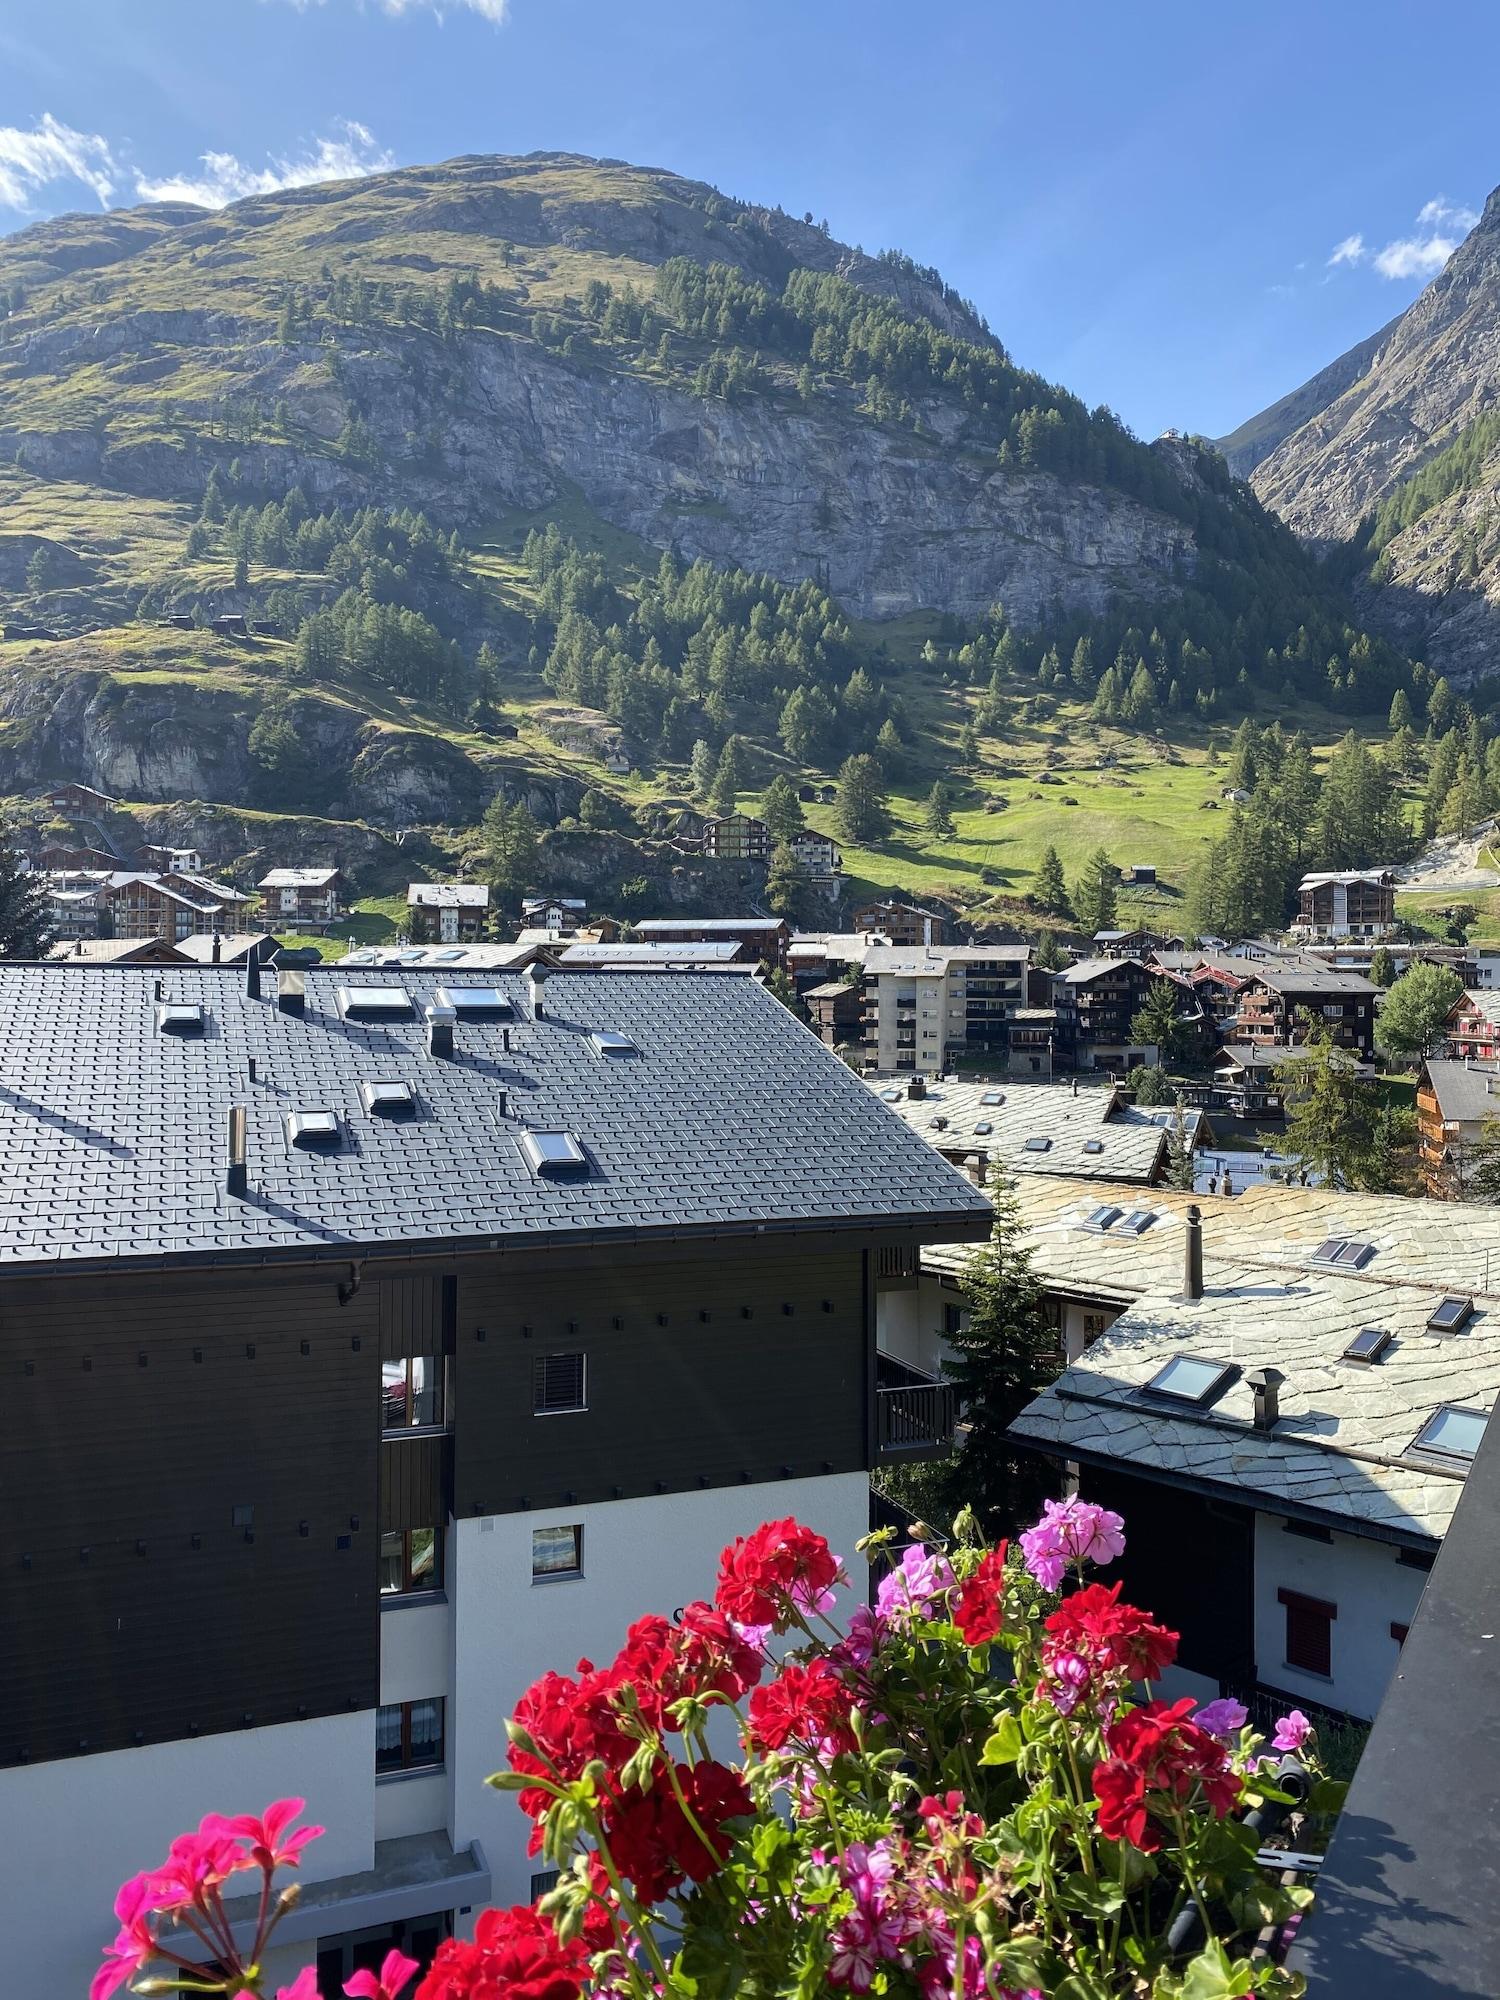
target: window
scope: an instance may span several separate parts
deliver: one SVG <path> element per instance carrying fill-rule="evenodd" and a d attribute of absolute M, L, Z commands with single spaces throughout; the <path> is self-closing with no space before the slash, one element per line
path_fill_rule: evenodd
<path fill-rule="evenodd" d="M 380 1555 L 380 1592 L 383 1597 L 438 1590 L 442 1584 L 442 1543 L 439 1531 L 432 1527 L 387 1531 L 381 1535 Z"/>
<path fill-rule="evenodd" d="M 340 986 L 337 994 L 340 1013 L 344 1018 L 367 1017 L 396 1018 L 408 1016 L 412 1013 L 412 1003 L 405 989 L 397 985 L 373 985 L 369 986 Z"/>
<path fill-rule="evenodd" d="M 1342 1352 L 1342 1358 L 1370 1365 L 1379 1362 L 1394 1337 L 1388 1328 L 1361 1328 Z"/>
<path fill-rule="evenodd" d="M 157 1026 L 160 1033 L 181 1036 L 201 1035 L 204 1031 L 204 1021 L 203 1010 L 199 1004 L 187 1002 L 166 1002 L 157 1007 Z"/>
<path fill-rule="evenodd" d="M 1109 1205 L 1102 1205 L 1097 1207 L 1087 1216 L 1082 1225 L 1084 1229 L 1094 1233 L 1106 1233 L 1121 1216 L 1123 1212 L 1119 1206 Z"/>
<path fill-rule="evenodd" d="M 1423 1427 L 1411 1448 L 1453 1458 L 1472 1459 L 1483 1437 L 1488 1413 L 1461 1407 L 1445 1405 L 1439 1408 Z"/>
<path fill-rule="evenodd" d="M 1005 1104 L 1005 1093 L 996 1091 L 986 1091 L 981 1098 L 981 1104 L 987 1107 L 995 1107 Z"/>
<path fill-rule="evenodd" d="M 1117 1233 L 1139 1237 L 1149 1229 L 1156 1219 L 1155 1212 L 1136 1209 L 1126 1214 L 1117 1227 Z"/>
<path fill-rule="evenodd" d="M 337 1150 L 340 1140 L 339 1120 L 335 1111 L 327 1107 L 293 1111 L 286 1114 L 286 1125 L 288 1145 L 299 1150 Z"/>
<path fill-rule="evenodd" d="M 1103 1142 L 1096 1138 L 1084 1140 L 1082 1150 L 1085 1155 L 1094 1156 L 1102 1154 L 1103 1148 Z"/>
<path fill-rule="evenodd" d="M 1034 1153 L 1044 1153 L 1050 1150 L 1052 1142 L 1049 1137 L 1037 1135 L 1029 1137 L 1025 1140 L 1023 1150 Z"/>
<path fill-rule="evenodd" d="M 438 987 L 434 997 L 436 1004 L 452 1007 L 457 1014 L 474 1018 L 488 1015 L 499 1017 L 509 1016 L 514 1012 L 509 998 L 493 986 L 466 986 L 456 985 Z"/>
<path fill-rule="evenodd" d="M 1337 1606 L 1327 1601 L 1313 1598 L 1282 1588 L 1278 1593 L 1278 1601 L 1285 1609 L 1285 1664 L 1290 1668 L 1326 1679 L 1331 1678 L 1331 1626 L 1337 1615 Z"/>
<path fill-rule="evenodd" d="M 589 1171 L 588 1156 L 573 1134 L 559 1130 L 529 1130 L 522 1134 L 520 1143 L 523 1154 L 534 1175 L 541 1177 L 584 1177 Z"/>
<path fill-rule="evenodd" d="M 391 1118 L 408 1114 L 414 1109 L 414 1100 L 409 1084 L 399 1080 L 366 1080 L 359 1085 L 366 1112 L 371 1116 Z"/>
<path fill-rule="evenodd" d="M 1457 1333 L 1467 1324 L 1473 1313 L 1473 1302 L 1471 1298 L 1446 1295 L 1427 1322 L 1428 1330 L 1441 1334 Z"/>
<path fill-rule="evenodd" d="M 533 1413 L 537 1415 L 577 1412 L 586 1410 L 586 1374 L 585 1355 L 580 1352 L 535 1355 L 533 1365 Z"/>
<path fill-rule="evenodd" d="M 439 1427 L 443 1422 L 443 1358 L 439 1354 L 391 1359 L 382 1362 L 382 1428 L 387 1431 L 423 1427 Z"/>
<path fill-rule="evenodd" d="M 959 1334 L 963 1329 L 965 1307 L 958 1304 L 945 1304 L 943 1308 L 944 1328 L 945 1335 L 951 1338 Z"/>
<path fill-rule="evenodd" d="M 596 1054 L 602 1057 L 626 1056 L 639 1053 L 638 1046 L 631 1037 L 620 1032 L 599 1030 L 591 1033 L 589 1040 Z"/>
<path fill-rule="evenodd" d="M 530 1901 L 534 1904 L 543 1896 L 556 1887 L 560 1879 L 560 1870 L 552 1869 L 530 1875 Z"/>
<path fill-rule="evenodd" d="M 974 1136 L 979 1137 L 990 1136 L 993 1132 L 993 1124 L 989 1121 L 980 1121 L 974 1125 Z"/>
<path fill-rule="evenodd" d="M 1366 1241 L 1333 1237 L 1324 1240 L 1313 1254 L 1313 1261 L 1335 1265 L 1344 1268 L 1360 1269 L 1374 1255 L 1374 1246 Z"/>
<path fill-rule="evenodd" d="M 535 1529 L 532 1534 L 532 1575 L 534 1581 L 582 1577 L 583 1528 L 580 1523 Z"/>
<path fill-rule="evenodd" d="M 437 1697 L 378 1707 L 376 1714 L 376 1776 L 442 1768 L 444 1760 L 444 1699 Z"/>
<path fill-rule="evenodd" d="M 1105 1314 L 1085 1312 L 1083 1316 L 1083 1338 L 1086 1345 L 1104 1334 L 1110 1322 Z"/>
<path fill-rule="evenodd" d="M 1173 1356 L 1144 1387 L 1146 1393 L 1205 1406 L 1218 1396 L 1238 1372 L 1233 1366 L 1186 1355 Z"/>

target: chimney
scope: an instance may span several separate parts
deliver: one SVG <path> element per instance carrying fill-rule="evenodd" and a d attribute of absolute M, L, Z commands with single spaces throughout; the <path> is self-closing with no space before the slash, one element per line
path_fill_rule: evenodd
<path fill-rule="evenodd" d="M 1078 1092 L 1077 1076 L 1075 1074 L 1071 1081 L 1071 1096 L 1076 1099 Z"/>
<path fill-rule="evenodd" d="M 454 1052 L 454 1032 L 457 1016 L 457 1010 L 450 1005 L 432 1002 L 425 1006 L 426 1036 L 428 1055 L 434 1059 L 452 1059 Z"/>
<path fill-rule="evenodd" d="M 283 1014 L 302 1015 L 305 1008 L 306 982 L 305 973 L 301 968 L 286 967 L 278 969 L 277 984 L 277 1006 Z"/>
<path fill-rule="evenodd" d="M 923 938 L 924 948 L 930 951 L 933 942 L 932 933 L 932 919 L 924 916 L 923 923 Z"/>
<path fill-rule="evenodd" d="M 528 994 L 533 1020 L 542 1020 L 544 1016 L 544 986 L 547 975 L 546 968 L 538 963 L 533 963 L 528 969 Z"/>
<path fill-rule="evenodd" d="M 1253 1423 L 1257 1430 L 1268 1431 L 1274 1428 L 1279 1416 L 1279 1389 L 1286 1377 L 1274 1367 L 1266 1367 L 1250 1373 L 1247 1377 L 1254 1399 Z"/>
<path fill-rule="evenodd" d="M 245 991 L 248 997 L 257 999 L 261 997 L 261 969 L 258 955 L 252 949 L 247 956 L 246 965 Z"/>
<path fill-rule="evenodd" d="M 211 963 L 218 965 L 221 961 L 221 938 L 219 933 L 216 929 L 211 936 Z"/>
<path fill-rule="evenodd" d="M 909 1082 L 907 1093 L 909 1100 L 920 1100 L 925 1098 L 926 1092 L 925 1078 L 914 1075 Z"/>
<path fill-rule="evenodd" d="M 1201 1208 L 1194 1202 L 1187 1207 L 1185 1222 L 1183 1299 L 1189 1301 L 1201 1300 L 1204 1292 Z"/>
<path fill-rule="evenodd" d="M 243 1198 L 247 1193 L 247 1115 L 244 1105 L 232 1105 L 228 1113 L 228 1157 L 225 1180 L 226 1191 L 229 1195 Z"/>

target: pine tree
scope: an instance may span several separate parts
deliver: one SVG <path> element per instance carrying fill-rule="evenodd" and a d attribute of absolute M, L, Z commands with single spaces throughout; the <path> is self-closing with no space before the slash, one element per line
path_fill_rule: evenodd
<path fill-rule="evenodd" d="M 1152 983 L 1142 1004 L 1130 1022 L 1131 1041 L 1158 1047 L 1160 1063 L 1165 1066 L 1181 1060 L 1188 1041 L 1188 1032 L 1179 1018 L 1178 1001 L 1180 990 L 1171 979 L 1159 978 Z"/>
<path fill-rule="evenodd" d="M 1397 975 L 1394 959 L 1388 948 L 1383 944 L 1377 947 L 1372 957 L 1369 976 L 1373 983 L 1382 988 L 1388 989 L 1394 984 Z"/>
<path fill-rule="evenodd" d="M 893 780 L 900 776 L 905 763 L 905 752 L 900 734 L 893 720 L 888 717 L 883 722 L 877 734 L 874 753 L 888 779 Z"/>
<path fill-rule="evenodd" d="M 719 762 L 710 744 L 701 737 L 694 745 L 691 755 L 690 774 L 691 789 L 699 800 L 706 799 L 714 784 Z"/>
<path fill-rule="evenodd" d="M 1398 688 L 1392 698 L 1388 718 L 1388 726 L 1392 733 L 1413 728 L 1414 716 L 1409 696 L 1405 688 Z"/>
<path fill-rule="evenodd" d="M 1055 847 L 1050 844 L 1044 851 L 1033 877 L 1032 901 L 1037 908 L 1051 915 L 1066 916 L 1071 911 L 1062 861 Z"/>
<path fill-rule="evenodd" d="M 940 781 L 936 781 L 927 799 L 924 816 L 926 830 L 933 839 L 945 840 L 954 837 L 955 827 L 949 788 Z"/>
<path fill-rule="evenodd" d="M 51 553 L 46 544 L 42 542 L 33 552 L 25 567 L 25 582 L 27 590 L 32 593 L 44 592 L 49 584 L 51 573 Z"/>
<path fill-rule="evenodd" d="M 1032 965 L 1038 969 L 1048 971 L 1062 970 L 1068 961 L 1055 932 L 1045 930 L 1039 934 L 1032 956 Z"/>
<path fill-rule="evenodd" d="M 730 814 L 736 810 L 739 792 L 744 788 L 747 780 L 748 750 L 744 737 L 732 734 L 723 745 L 708 796 L 710 805 L 719 813 Z"/>
<path fill-rule="evenodd" d="M 784 774 L 780 774 L 772 782 L 762 797 L 761 815 L 773 844 L 784 845 L 805 829 L 805 815 L 795 787 Z"/>
<path fill-rule="evenodd" d="M 530 886 L 535 874 L 539 849 L 538 827 L 523 800 L 510 804 L 498 793 L 484 815 L 481 830 L 487 854 L 489 879 L 498 897 L 516 896 Z"/>
<path fill-rule="evenodd" d="M 4 823 L 0 821 L 0 960 L 36 959 L 42 957 L 51 939 L 47 916 L 47 896 L 38 876 L 22 869 L 13 848 L 13 833 Z"/>
<path fill-rule="evenodd" d="M 1329 1029 L 1319 1020 L 1308 1027 L 1304 1043 L 1275 1069 L 1274 1077 L 1286 1103 L 1286 1147 L 1322 1184 L 1335 1188 L 1366 1188 L 1381 1175 L 1377 1153 L 1378 1100 L 1358 1076 L 1351 1056 L 1334 1045 Z"/>
<path fill-rule="evenodd" d="M 869 844 L 884 839 L 889 833 L 891 824 L 884 774 L 877 760 L 871 755 L 856 755 L 846 760 L 840 770 L 835 810 L 836 829 L 843 839 L 852 844 Z"/>
<path fill-rule="evenodd" d="M 1188 1132 L 1185 1104 L 1180 1094 L 1176 1100 L 1174 1118 L 1169 1133 L 1165 1184 L 1177 1189 L 1191 1192 L 1196 1184 L 1194 1155 Z"/>
<path fill-rule="evenodd" d="M 1073 886 L 1071 899 L 1076 922 L 1090 936 L 1115 926 L 1117 915 L 1117 899 L 1118 869 L 1102 846 L 1088 859 Z"/>
<path fill-rule="evenodd" d="M 995 1212 L 991 1240 L 968 1260 L 961 1283 L 965 1309 L 960 1329 L 948 1337 L 953 1353 L 944 1370 L 954 1384 L 966 1427 L 962 1449 L 950 1469 L 954 1501 L 972 1506 L 989 1532 L 1012 1533 L 1035 1513 L 1049 1482 L 1039 1458 L 1017 1450 L 1006 1434 L 1015 1417 L 1058 1375 L 1061 1359 L 1057 1332 L 1047 1322 L 1042 1288 L 1033 1269 L 1013 1185 L 999 1179 L 988 1186 Z"/>
<path fill-rule="evenodd" d="M 817 913 L 819 898 L 807 870 L 785 844 L 773 848 L 765 885 L 765 902 L 773 914 L 783 917 L 795 925 L 807 925 Z"/>

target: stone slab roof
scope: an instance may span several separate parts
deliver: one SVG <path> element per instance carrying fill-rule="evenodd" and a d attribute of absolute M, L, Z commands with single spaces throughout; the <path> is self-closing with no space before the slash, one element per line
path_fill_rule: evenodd
<path fill-rule="evenodd" d="M 1108 1086 L 1073 1087 L 1072 1082 L 1006 1079 L 989 1084 L 941 1080 L 927 1084 L 922 1098 L 912 1099 L 903 1080 L 874 1078 L 867 1084 L 910 1128 L 943 1153 L 974 1154 L 1010 1173 L 1148 1182 L 1158 1170 L 1168 1145 L 1168 1133 L 1147 1118 L 1119 1104 L 1117 1093 Z"/>

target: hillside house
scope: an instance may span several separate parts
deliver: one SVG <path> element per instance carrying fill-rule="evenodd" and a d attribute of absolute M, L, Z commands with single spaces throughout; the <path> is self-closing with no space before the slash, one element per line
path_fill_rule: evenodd
<path fill-rule="evenodd" d="M 407 890 L 407 928 L 413 943 L 463 943 L 479 941 L 488 934 L 490 915 L 490 891 L 488 885 L 472 883 L 410 883 Z"/>
<path fill-rule="evenodd" d="M 1445 1054 L 1460 1061 L 1469 1060 L 1490 1061 L 1500 1054 L 1500 990 L 1465 990 L 1447 1017 Z"/>
<path fill-rule="evenodd" d="M 530 1899 L 539 1865 L 514 1805 L 487 1787 L 501 1719 L 542 1670 L 611 1651 L 640 1611 L 712 1594 L 720 1548 L 764 1521 L 794 1514 L 849 1552 L 868 1527 L 870 1467 L 951 1446 L 952 1393 L 896 1384 L 876 1348 L 874 1271 L 919 1239 L 978 1242 L 990 1228 L 989 1203 L 895 1119 L 753 978 L 555 973 L 542 994 L 524 974 L 315 966 L 258 981 L 222 967 L 96 971 L 62 964 L 0 969 L 0 1251 L 7 1268 L 0 1351 L 23 1506 L 0 1509 L 0 1664 L 6 1692 L 0 1823 L 25 1830 L 27 1871 L 70 1892 L 12 1898 L 5 1947 L 15 1994 L 84 1994 L 100 1955 L 102 1909 L 140 1854 L 143 1800 L 155 1826 L 188 1827 L 209 1807 L 308 1794 L 325 1823 L 263 1971 L 270 1992 L 315 1958 L 325 1994 L 398 1944 L 422 1964 L 468 1911 Z M 508 1099 L 496 1074 L 529 1080 Z"/>
<path fill-rule="evenodd" d="M 1142 1044 L 1132 1035 L 1132 1022 L 1153 989 L 1165 979 L 1170 979 L 1179 996 L 1179 1013 L 1200 1024 L 1203 1016 L 1191 988 L 1171 975 L 1161 973 L 1136 957 L 1098 957 L 1083 960 L 1052 975 L 1052 991 L 1057 1013 L 1057 1049 L 1060 1060 L 1076 1070 L 1105 1069 L 1124 1071 L 1141 1063 L 1155 1064 L 1158 1054 L 1155 1044 Z"/>
<path fill-rule="evenodd" d="M 1466 1192 L 1476 1149 L 1492 1124 L 1500 1120 L 1500 1063 L 1491 1060 L 1432 1058 L 1423 1063 L 1416 1096 L 1420 1162 L 1424 1186 L 1429 1198 L 1456 1201 Z"/>
<path fill-rule="evenodd" d="M 522 924 L 526 929 L 543 930 L 558 936 L 572 935 L 584 922 L 588 906 L 585 898 L 553 896 L 535 896 L 522 899 L 521 907 Z"/>
<path fill-rule="evenodd" d="M 945 944 L 948 935 L 946 920 L 942 915 L 920 907 L 892 900 L 875 900 L 853 911 L 850 920 L 851 929 L 859 931 L 876 931 L 887 937 L 893 946 L 904 947 Z"/>
<path fill-rule="evenodd" d="M 1298 889 L 1298 912 L 1290 927 L 1294 936 L 1324 939 L 1343 937 L 1380 938 L 1395 926 L 1395 874 L 1389 869 L 1375 869 L 1304 874 Z"/>
<path fill-rule="evenodd" d="M 765 862 L 769 853 L 769 838 L 764 821 L 737 812 L 726 815 L 706 817 L 702 827 L 701 848 L 705 857 L 716 860 L 743 862 Z"/>
<path fill-rule="evenodd" d="M 678 946 L 691 943 L 720 943 L 731 941 L 769 967 L 784 968 L 791 935 L 790 927 L 785 920 L 774 917 L 739 917 L 735 918 L 653 918 L 637 921 L 634 935 L 643 942 Z"/>
<path fill-rule="evenodd" d="M 55 814 L 97 817 L 103 814 L 112 814 L 117 808 L 118 802 L 112 797 L 82 783 L 66 782 L 49 789 L 45 795 L 47 805 Z"/>
<path fill-rule="evenodd" d="M 263 915 L 268 928 L 320 930 L 339 920 L 343 914 L 343 877 L 339 867 L 279 867 L 270 871 L 256 884 L 262 895 Z"/>
<path fill-rule="evenodd" d="M 1334 1043 L 1367 1062 L 1374 1059 L 1375 1000 L 1378 989 L 1364 976 L 1310 963 L 1264 960 L 1247 963 L 1247 979 L 1239 997 L 1239 1010 L 1226 1039 L 1235 1044 L 1273 1043 L 1296 1044 L 1305 1040 L 1311 1021 L 1325 1024 Z"/>
<path fill-rule="evenodd" d="M 200 875 L 203 868 L 201 853 L 196 849 L 149 843 L 141 846 L 136 850 L 135 859 L 142 870 L 164 874 L 181 874 Z"/>

